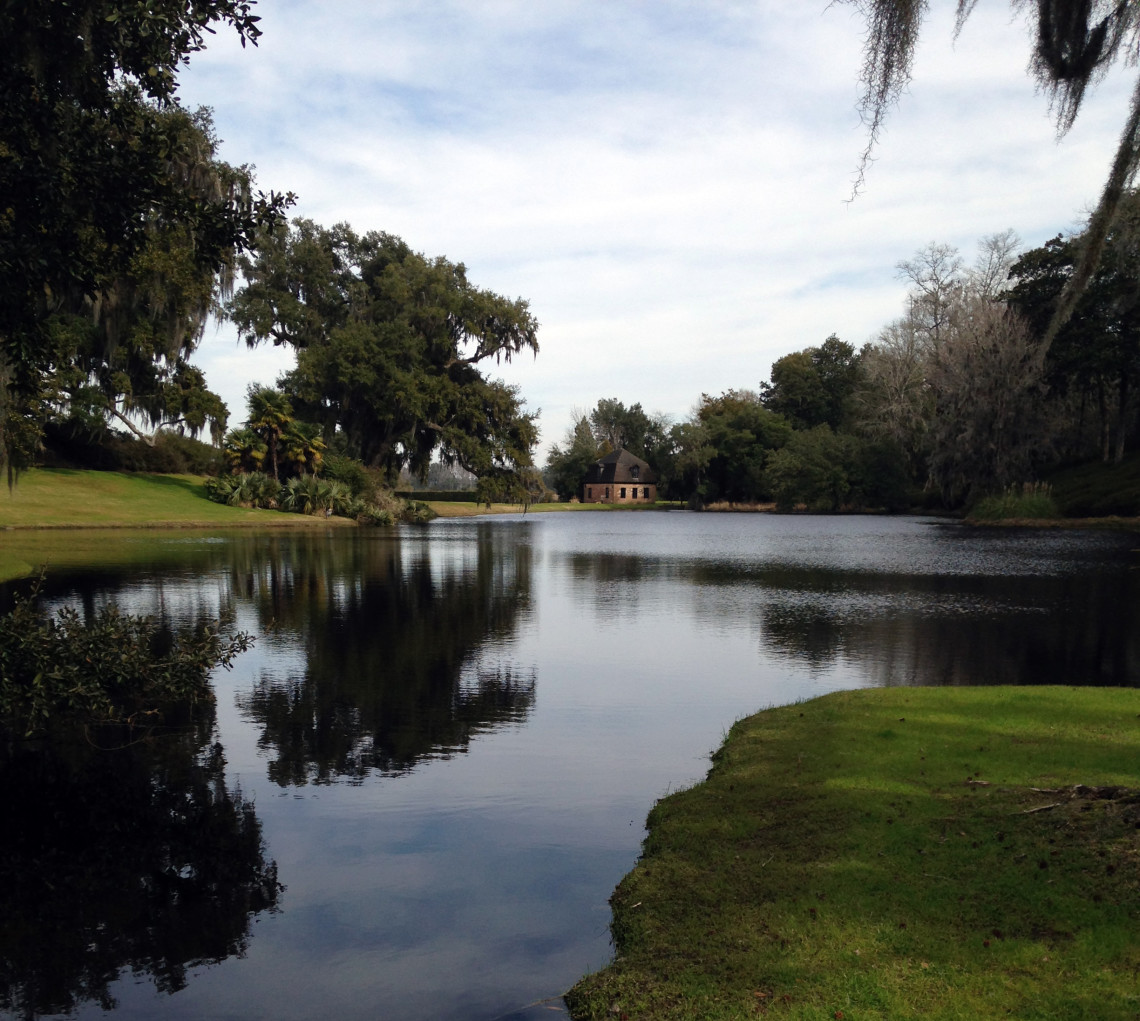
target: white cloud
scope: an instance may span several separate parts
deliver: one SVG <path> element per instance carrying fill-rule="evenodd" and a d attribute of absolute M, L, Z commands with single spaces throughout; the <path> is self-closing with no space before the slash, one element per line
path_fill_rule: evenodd
<path fill-rule="evenodd" d="M 931 15 L 915 64 L 913 85 L 891 117 L 859 200 L 845 204 L 865 137 L 856 112 L 862 24 L 847 7 L 769 2 L 502 0 L 480 4 L 280 1 L 261 5 L 263 40 L 251 51 L 224 37 L 193 61 L 183 79 L 184 102 L 214 106 L 225 159 L 256 164 L 261 186 L 297 192 L 299 215 L 399 234 L 418 250 L 464 262 L 475 285 L 528 299 L 542 326 L 538 359 L 523 358 L 502 371 L 542 413 L 544 444 L 561 438 L 572 407 L 587 407 L 605 395 L 684 417 L 701 393 L 757 385 L 776 358 L 836 333 L 858 345 L 900 312 L 903 290 L 893 266 L 932 239 L 958 244 L 970 259 L 976 238 L 1011 226 L 1031 245 L 1069 226 L 1096 197 L 1127 108 L 1128 82 L 1114 74 L 1091 96 L 1072 133 L 1058 145 L 1046 103 L 1024 72 L 1030 48 L 1025 26 L 1000 5 L 978 9 L 955 43 L 951 3 Z M 247 380 L 271 381 L 285 364 L 280 353 L 249 357 L 225 330 L 197 358 L 238 419 Z"/>

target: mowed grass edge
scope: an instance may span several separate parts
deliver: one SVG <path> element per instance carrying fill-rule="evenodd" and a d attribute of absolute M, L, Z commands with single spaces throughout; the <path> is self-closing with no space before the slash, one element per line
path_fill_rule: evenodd
<path fill-rule="evenodd" d="M 68 533 L 72 529 L 209 528 L 299 528 L 352 526 L 352 521 L 233 507 L 209 501 L 200 476 L 156 475 L 62 469 L 32 469 L 22 473 L 14 487 L 0 491 L 0 581 L 34 573 L 45 560 L 59 561 L 73 543 Z M 37 529 L 49 534 L 34 534 Z"/>
<path fill-rule="evenodd" d="M 1132 689 L 993 687 L 872 689 L 833 694 L 805 703 L 762 712 L 734 725 L 705 782 L 661 800 L 650 814 L 642 859 L 612 895 L 615 961 L 579 982 L 566 997 L 575 1019 L 877 1018 L 1136 1018 L 1140 1008 L 1140 694 Z"/>

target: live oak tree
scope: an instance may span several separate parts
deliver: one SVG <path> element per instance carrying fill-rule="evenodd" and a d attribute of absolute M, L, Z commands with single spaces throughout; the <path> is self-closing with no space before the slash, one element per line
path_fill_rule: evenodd
<path fill-rule="evenodd" d="M 358 235 L 345 224 L 328 229 L 303 219 L 266 233 L 255 257 L 242 260 L 243 285 L 229 305 L 229 314 L 250 346 L 267 340 L 295 348 L 298 365 L 279 381 L 298 418 L 321 424 L 328 443 L 338 429 L 347 439 L 350 452 L 368 465 L 383 469 L 393 483 L 403 467 L 422 477 L 436 454 L 478 476 L 487 492 L 505 493 L 530 472 L 537 433 L 534 415 L 526 413 L 517 388 L 483 374 L 486 363 L 507 361 L 526 350 L 538 353 L 537 323 L 523 299 L 509 299 L 470 284 L 464 265 L 418 254 L 399 238 L 381 231 Z"/>
<path fill-rule="evenodd" d="M 210 152 L 205 159 L 176 104 L 177 70 L 220 24 L 234 29 L 243 42 L 255 42 L 260 33 L 251 3 L 234 0 L 80 0 L 74 3 L 10 3 L 0 6 L 0 267 L 0 455 L 12 467 L 12 457 L 29 453 L 19 428 L 26 415 L 43 405 L 44 372 L 94 357 L 110 364 L 123 341 L 121 313 L 152 302 L 148 292 L 155 267 L 141 267 L 138 261 L 163 233 L 188 256 L 197 272 L 222 273 L 236 251 L 247 247 L 257 229 L 277 217 L 289 198 L 253 194 L 248 173 L 218 174 Z M 81 316 L 99 327 L 61 349 L 57 317 Z M 149 395 L 137 408 L 147 414 L 157 406 Z M 134 353 L 145 359 L 145 344 Z"/>
<path fill-rule="evenodd" d="M 1140 0 L 1011 0 L 1014 10 L 1027 10 L 1036 34 L 1030 72 L 1050 100 L 1060 135 L 1073 125 L 1088 87 L 1097 83 L 1118 59 L 1134 65 L 1140 38 Z M 855 189 L 859 190 L 890 108 L 895 105 L 910 81 L 913 57 L 930 0 L 837 0 L 855 6 L 865 14 L 869 26 L 864 48 L 862 112 L 868 127 L 868 142 L 860 165 Z M 1076 264 L 1065 285 L 1043 337 L 1047 348 L 1069 316 L 1095 271 L 1118 208 L 1140 165 L 1140 80 L 1138 76 L 1129 111 L 1106 183 L 1086 231 Z M 979 0 L 957 0 L 957 31 L 961 30 Z"/>
<path fill-rule="evenodd" d="M 96 429 L 112 419 L 151 444 L 155 438 L 138 427 L 173 428 L 195 435 L 207 429 L 216 442 L 224 432 L 228 412 L 219 396 L 208 390 L 202 372 L 188 362 L 202 337 L 209 315 L 218 309 L 218 298 L 231 287 L 233 250 L 219 252 L 217 265 L 203 265 L 197 257 L 198 233 L 194 225 L 151 209 L 141 245 L 122 274 L 107 281 L 93 296 L 79 295 L 44 316 L 43 325 L 50 355 L 36 370 L 53 416 Z M 216 158 L 217 143 L 207 109 L 191 113 L 175 105 L 152 109 L 153 118 L 168 122 L 179 143 L 184 175 L 202 195 L 212 194 L 212 201 L 223 202 L 227 193 L 248 188 L 250 174 L 243 168 L 234 168 Z"/>
<path fill-rule="evenodd" d="M 771 493 L 764 470 L 769 454 L 785 445 L 792 435 L 792 427 L 782 416 L 765 407 L 757 393 L 745 390 L 729 390 L 716 397 L 702 394 L 695 418 L 702 428 L 691 438 L 707 449 L 702 478 L 703 491 L 697 494 L 702 501 L 754 501 L 767 499 Z"/>

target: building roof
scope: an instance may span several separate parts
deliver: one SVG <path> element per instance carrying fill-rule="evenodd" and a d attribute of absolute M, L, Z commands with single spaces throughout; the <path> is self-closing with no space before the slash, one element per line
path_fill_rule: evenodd
<path fill-rule="evenodd" d="M 647 462 L 633 455 L 624 449 L 619 449 L 595 461 L 587 470 L 583 484 L 656 484 L 657 480 L 654 472 Z"/>

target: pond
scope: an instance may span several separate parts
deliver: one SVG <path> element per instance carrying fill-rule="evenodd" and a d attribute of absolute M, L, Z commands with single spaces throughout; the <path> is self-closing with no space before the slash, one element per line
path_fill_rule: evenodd
<path fill-rule="evenodd" d="M 558 514 L 438 521 L 427 527 L 274 535 L 170 533 L 107 536 L 108 566 L 52 572 L 41 595 L 45 605 L 93 609 L 108 602 L 179 625 L 224 612 L 258 638 L 254 648 L 216 676 L 217 716 L 196 728 L 119 751 L 78 747 L 51 759 L 16 755 L 0 774 L 0 804 L 9 834 L 0 857 L 0 1016 L 256 1019 L 517 1019 L 556 1016 L 560 992 L 610 958 L 608 895 L 637 858 L 646 813 L 656 799 L 705 775 L 709 757 L 735 719 L 766 707 L 860 686 L 1016 683 L 1135 685 L 1140 679 L 1140 577 L 1135 537 L 1117 533 L 972 529 L 920 518 L 810 517 L 639 512 Z"/>

